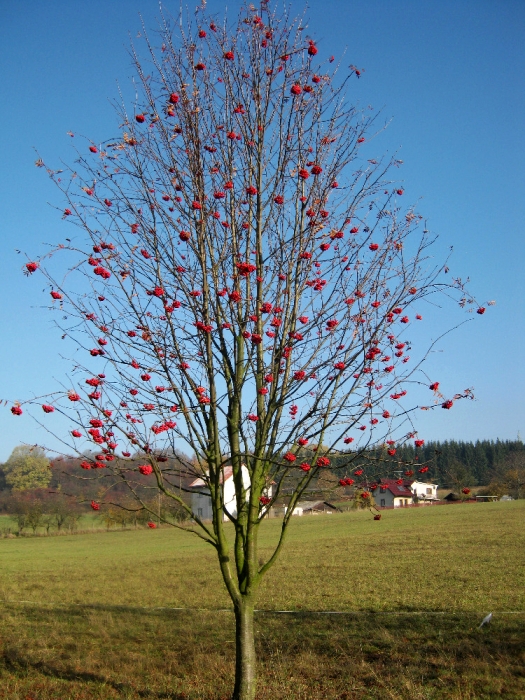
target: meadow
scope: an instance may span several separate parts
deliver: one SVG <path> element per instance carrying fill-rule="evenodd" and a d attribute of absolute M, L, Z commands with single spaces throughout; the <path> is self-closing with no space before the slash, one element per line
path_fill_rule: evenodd
<path fill-rule="evenodd" d="M 525 698 L 525 500 L 506 503 L 470 504 L 387 511 L 377 522 L 366 511 L 295 518 L 282 556 L 260 589 L 256 621 L 260 679 L 258 699 L 430 699 Z M 212 549 L 192 535 L 167 528 L 73 534 L 68 536 L 0 539 L 0 697 L 16 700 L 99 700 L 118 699 L 220 700 L 228 697 L 233 676 L 234 620 Z M 261 557 L 278 537 L 279 520 L 267 520 L 261 527 Z M 489 612 L 495 613 L 491 624 L 479 629 L 480 620 Z"/>

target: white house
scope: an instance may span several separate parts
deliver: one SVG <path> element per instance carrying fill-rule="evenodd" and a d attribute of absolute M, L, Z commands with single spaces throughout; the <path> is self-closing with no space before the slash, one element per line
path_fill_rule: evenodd
<path fill-rule="evenodd" d="M 437 494 L 438 484 L 433 484 L 415 481 L 411 484 L 413 495 L 417 498 L 418 502 L 434 502 L 439 500 Z"/>
<path fill-rule="evenodd" d="M 195 515 L 204 520 L 211 520 L 213 516 L 211 498 L 207 484 L 203 478 L 197 478 L 188 486 L 192 491 L 192 510 Z M 233 468 L 230 466 L 224 466 L 221 477 L 221 484 L 223 488 L 223 501 L 225 510 L 234 518 L 237 514 L 237 504 L 235 494 L 235 486 L 233 478 Z M 249 472 L 244 464 L 241 468 L 242 472 L 243 484 L 246 491 L 246 500 L 248 500 L 251 483 Z M 265 495 L 271 497 L 273 487 L 269 486 L 265 491 Z M 229 519 L 226 511 L 223 516 L 224 522 Z"/>
<path fill-rule="evenodd" d="M 437 496 L 438 485 L 403 479 L 381 478 L 375 488 L 371 492 L 378 507 L 403 507 L 411 505 L 416 501 L 420 503 L 431 503 L 439 500 Z"/>
<path fill-rule="evenodd" d="M 380 507 L 394 507 L 394 508 L 407 506 L 413 504 L 413 495 L 410 481 L 403 480 L 401 484 L 397 483 L 399 480 L 388 478 L 381 478 L 375 489 L 370 489 L 375 501 L 376 505 Z"/>

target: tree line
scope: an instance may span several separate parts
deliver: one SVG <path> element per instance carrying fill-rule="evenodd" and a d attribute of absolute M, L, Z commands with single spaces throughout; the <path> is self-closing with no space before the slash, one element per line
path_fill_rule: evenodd
<path fill-rule="evenodd" d="M 421 479 L 437 483 L 442 487 L 453 489 L 460 482 L 468 486 L 486 486 L 499 480 L 506 471 L 525 461 L 525 444 L 520 440 L 498 440 L 460 441 L 428 441 L 424 445 L 416 447 L 412 444 L 403 445 L 396 448 L 395 455 L 389 458 L 389 470 L 393 473 L 404 470 L 407 465 L 427 464 L 429 468 Z M 50 460 L 40 448 L 18 446 L 5 463 L 0 465 L 0 510 L 6 511 L 8 501 L 23 492 L 39 493 L 42 500 L 53 499 L 59 492 L 78 502 L 83 501 L 88 508 L 90 499 L 99 497 L 101 489 L 107 491 L 108 499 L 115 502 L 125 501 L 129 495 L 129 490 L 125 483 L 108 478 L 102 473 L 99 479 L 85 479 L 86 473 L 80 466 L 82 459 L 73 457 Z M 331 463 L 333 473 L 339 477 L 342 473 L 356 469 L 374 459 L 385 459 L 378 451 L 357 455 L 348 450 L 333 456 Z M 178 485 L 183 491 L 195 477 L 194 473 L 188 473 L 176 455 L 169 458 L 172 468 L 178 469 Z M 140 461 L 141 455 L 129 460 L 130 467 L 136 466 L 135 462 Z M 146 476 L 143 480 L 146 489 L 148 481 Z"/>
<path fill-rule="evenodd" d="M 464 487 L 491 487 L 495 495 L 512 490 L 516 491 L 518 487 L 508 485 L 508 472 L 514 470 L 525 470 L 525 445 L 520 439 L 503 441 L 499 440 L 457 441 L 429 441 L 416 447 L 413 443 L 397 446 L 392 457 L 385 457 L 384 450 L 372 450 L 366 453 L 356 454 L 350 469 L 362 467 L 370 472 L 370 464 L 376 462 L 381 468 L 382 472 L 388 471 L 388 476 L 410 474 L 411 469 L 415 479 L 436 483 L 442 488 L 449 488 L 457 493 Z M 347 471 L 352 452 L 342 452 L 332 459 L 332 467 L 339 477 Z M 418 474 L 418 464 L 429 468 L 422 474 Z"/>
<path fill-rule="evenodd" d="M 417 455 L 421 461 L 429 461 L 429 469 L 426 480 L 431 479 L 443 487 L 454 488 L 458 481 L 464 481 L 466 486 L 487 486 L 499 478 L 502 472 L 506 471 L 517 458 L 523 460 L 525 456 L 525 444 L 520 440 L 504 441 L 499 440 L 479 440 L 475 442 L 455 441 L 429 441 L 419 448 L 409 445 L 403 447 L 398 450 L 401 460 L 413 461 Z"/>

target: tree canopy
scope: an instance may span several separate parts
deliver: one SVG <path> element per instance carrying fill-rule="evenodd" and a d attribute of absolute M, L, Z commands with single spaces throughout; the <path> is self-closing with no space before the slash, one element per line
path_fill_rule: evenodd
<path fill-rule="evenodd" d="M 2 465 L 2 469 L 5 475 L 5 481 L 13 490 L 20 491 L 31 489 L 44 488 L 48 486 L 51 480 L 52 475 L 49 460 L 46 455 L 44 450 L 37 446 L 20 445 L 14 448 L 12 453 L 6 462 Z"/>
<path fill-rule="evenodd" d="M 117 106 L 121 132 L 108 141 L 89 140 L 79 147 L 77 163 L 60 173 L 39 161 L 67 199 L 61 215 L 76 226 L 79 234 L 49 252 L 67 254 L 67 274 L 57 277 L 45 257 L 26 263 L 26 273 L 42 272 L 49 281 L 51 300 L 63 317 L 62 332 L 78 344 L 73 377 L 40 408 L 48 415 L 60 410 L 72 423 L 66 450 L 98 449 L 81 463 L 88 477 L 109 486 L 120 479 L 147 510 L 142 478 L 148 477 L 150 491 L 173 499 L 192 520 L 175 523 L 209 542 L 216 550 L 222 575 L 236 613 L 237 670 L 234 698 L 249 700 L 255 695 L 254 600 L 263 576 L 278 558 L 295 505 L 310 483 L 351 443 L 357 449 L 346 453 L 347 465 L 377 449 L 373 464 L 393 468 L 388 458 L 399 443 L 424 444 L 414 425 L 416 387 L 423 387 L 425 409 L 449 409 L 470 390 L 447 397 L 419 370 L 429 346 L 417 350 L 411 338 L 422 318 L 422 303 L 444 293 L 481 316 L 485 311 L 466 292 L 460 279 L 448 281 L 441 263 L 433 263 L 429 252 L 433 239 L 414 205 L 403 206 L 403 188 L 392 179 L 398 159 L 365 157 L 361 151 L 378 130 L 375 114 L 350 104 L 346 93 L 362 71 L 327 57 L 323 59 L 303 20 L 261 4 L 261 8 L 243 7 L 236 22 L 219 24 L 200 7 L 194 17 L 161 25 L 159 47 L 142 31 L 144 58 L 136 46 L 131 50 L 139 84 L 135 104 Z M 167 459 L 178 448 L 193 455 L 182 467 L 202 479 L 212 502 L 213 522 L 204 522 L 180 494 L 179 473 Z M 258 557 L 258 531 L 267 509 L 284 491 L 290 475 L 294 477 L 280 536 L 266 560 Z M 224 467 L 231 467 L 235 488 L 235 512 L 229 512 L 224 503 Z M 233 523 L 234 545 L 229 544 L 224 520 Z M 145 456 L 142 465 L 128 459 L 137 448 Z M 21 416 L 22 404 L 10 409 Z M 309 460 L 300 457 L 308 445 Z"/>

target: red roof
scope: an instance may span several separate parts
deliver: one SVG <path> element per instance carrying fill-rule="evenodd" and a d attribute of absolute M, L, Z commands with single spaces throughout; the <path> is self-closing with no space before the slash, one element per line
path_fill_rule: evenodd
<path fill-rule="evenodd" d="M 378 486 L 373 492 L 375 496 L 379 490 L 380 493 L 381 491 L 380 485 L 387 486 L 387 490 L 391 492 L 393 496 L 398 497 L 412 497 L 413 493 L 412 494 L 411 486 L 412 482 L 405 479 L 401 485 L 396 483 L 397 480 L 392 478 L 381 478 Z"/>
<path fill-rule="evenodd" d="M 220 483 L 227 480 L 232 477 L 233 471 L 232 466 L 227 466 L 223 468 L 221 476 Z M 207 487 L 207 485 L 203 478 L 199 477 L 189 484 L 189 488 L 198 488 Z"/>

